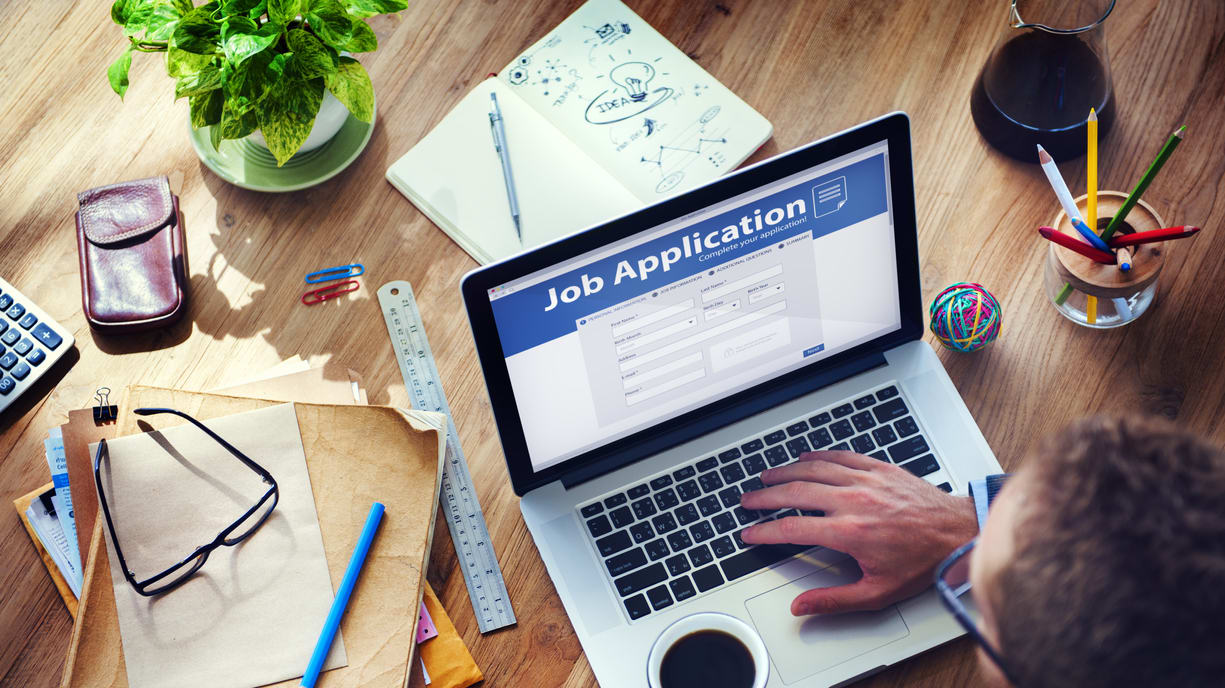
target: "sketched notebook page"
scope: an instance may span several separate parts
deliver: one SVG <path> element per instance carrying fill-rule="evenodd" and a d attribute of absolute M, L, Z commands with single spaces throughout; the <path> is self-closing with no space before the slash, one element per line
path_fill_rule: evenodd
<path fill-rule="evenodd" d="M 642 201 L 651 203 L 701 185 L 735 168 L 772 135 L 772 125 L 663 37 L 618 0 L 591 0 L 505 68 L 498 77 Z"/>

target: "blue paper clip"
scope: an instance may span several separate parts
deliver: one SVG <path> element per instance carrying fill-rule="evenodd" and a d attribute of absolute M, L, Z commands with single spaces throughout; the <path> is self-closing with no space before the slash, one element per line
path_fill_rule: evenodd
<path fill-rule="evenodd" d="M 305 282 L 311 284 L 354 277 L 364 274 L 364 266 L 361 264 L 351 264 L 349 265 L 333 267 L 310 273 L 305 276 Z"/>
<path fill-rule="evenodd" d="M 357 290 L 360 286 L 359 282 L 355 280 L 349 280 L 306 292 L 301 296 L 301 302 L 306 305 L 313 305 L 329 299 L 335 298 L 347 293 Z M 347 286 L 350 288 L 344 289 L 341 288 Z"/>

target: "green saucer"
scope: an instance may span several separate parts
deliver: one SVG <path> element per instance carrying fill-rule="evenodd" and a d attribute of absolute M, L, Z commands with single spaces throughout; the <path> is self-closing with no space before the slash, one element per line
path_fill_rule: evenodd
<path fill-rule="evenodd" d="M 201 161 L 222 179 L 239 187 L 262 192 L 287 192 L 307 188 L 324 182 L 342 171 L 354 161 L 367 145 L 372 134 L 376 117 L 369 123 L 362 122 L 350 113 L 338 133 L 325 144 L 311 151 L 294 155 L 283 166 L 278 168 L 274 157 L 268 149 L 247 139 L 223 140 L 217 151 L 211 146 L 208 127 L 190 130 L 191 141 Z"/>

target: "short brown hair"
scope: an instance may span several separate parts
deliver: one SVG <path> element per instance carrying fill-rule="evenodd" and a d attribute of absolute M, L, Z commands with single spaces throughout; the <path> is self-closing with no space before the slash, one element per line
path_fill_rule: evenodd
<path fill-rule="evenodd" d="M 1167 424 L 1140 418 L 1113 419 L 1100 417 L 1081 421 L 1046 441 L 1017 478 L 1026 482 L 1028 501 L 1021 505 L 1015 532 L 1015 559 L 1001 571 L 991 594 L 1002 655 L 1022 688 L 1145 686 L 1220 686 L 1225 684 L 1225 452 Z"/>

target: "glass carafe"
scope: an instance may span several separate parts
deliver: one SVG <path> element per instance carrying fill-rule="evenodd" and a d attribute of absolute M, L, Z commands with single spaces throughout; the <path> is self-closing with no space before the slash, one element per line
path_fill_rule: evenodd
<path fill-rule="evenodd" d="M 971 110 L 976 127 L 988 143 L 1005 154 L 1026 162 L 1037 162 L 1036 144 L 1042 144 L 1058 162 L 1079 156 L 1086 152 L 1086 120 L 1091 108 L 1096 108 L 1101 138 L 1111 130 L 1116 111 L 1103 24 L 1114 8 L 1115 0 L 1008 0 L 1008 23 L 979 76 L 971 98 Z"/>

